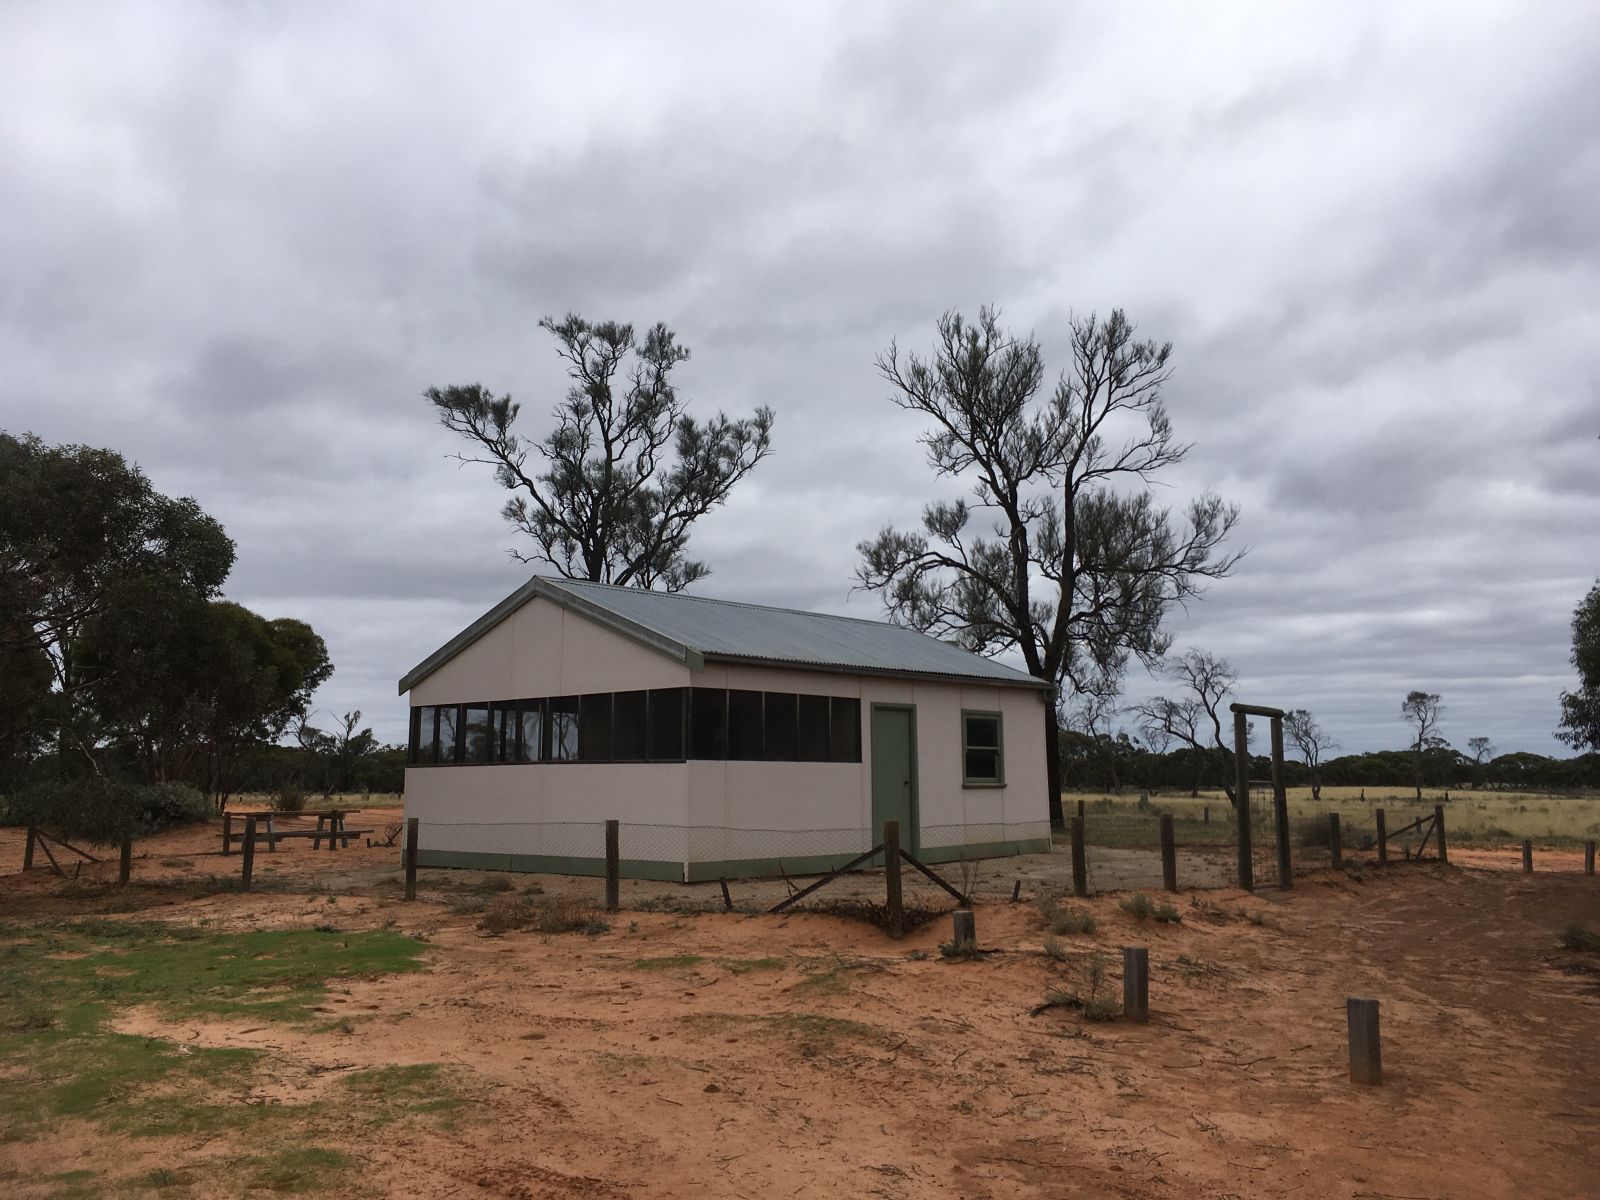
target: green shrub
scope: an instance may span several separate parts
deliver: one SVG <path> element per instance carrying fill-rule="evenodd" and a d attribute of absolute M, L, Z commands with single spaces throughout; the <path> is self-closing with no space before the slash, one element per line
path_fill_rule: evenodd
<path fill-rule="evenodd" d="M 70 842 L 85 842 L 96 845 L 114 845 L 124 837 L 155 832 L 173 825 L 207 819 L 211 812 L 203 794 L 187 783 L 170 782 L 144 786 L 98 777 L 44 782 L 12 794 L 6 802 L 7 819 L 19 825 L 33 825 Z"/>
<path fill-rule="evenodd" d="M 165 782 L 137 789 L 139 804 L 141 808 L 140 827 L 143 832 L 152 832 L 172 826 L 208 820 L 211 815 L 211 806 L 204 794 L 192 785 L 182 782 Z"/>
<path fill-rule="evenodd" d="M 1137 892 L 1121 901 L 1120 907 L 1138 920 L 1144 920 L 1152 918 L 1165 923 L 1176 924 L 1182 922 L 1182 916 L 1178 909 L 1169 902 L 1154 903 L 1145 893 Z"/>
<path fill-rule="evenodd" d="M 308 803 L 308 797 L 304 792 L 296 788 L 285 787 L 277 790 L 273 796 L 273 806 L 277 811 L 289 813 L 297 813 L 305 810 Z"/>
<path fill-rule="evenodd" d="M 1093 935 L 1097 929 L 1097 919 L 1092 912 L 1071 909 L 1052 902 L 1043 906 L 1043 913 L 1052 933 L 1058 935 Z"/>
<path fill-rule="evenodd" d="M 1294 841 L 1302 848 L 1331 848 L 1331 826 L 1326 816 L 1298 819 L 1292 826 Z"/>

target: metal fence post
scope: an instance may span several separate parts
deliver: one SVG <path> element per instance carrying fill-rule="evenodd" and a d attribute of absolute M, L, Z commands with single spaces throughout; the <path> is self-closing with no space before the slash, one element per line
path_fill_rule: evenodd
<path fill-rule="evenodd" d="M 904 924 L 899 825 L 897 821 L 884 821 L 882 829 L 886 888 L 886 912 L 889 934 L 896 938 L 902 936 Z"/>

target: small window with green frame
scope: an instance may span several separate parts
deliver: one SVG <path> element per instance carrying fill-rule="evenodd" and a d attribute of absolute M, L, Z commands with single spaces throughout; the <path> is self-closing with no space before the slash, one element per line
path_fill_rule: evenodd
<path fill-rule="evenodd" d="M 996 712 L 962 711 L 963 787 L 1004 787 L 1004 769 L 1001 713 Z"/>

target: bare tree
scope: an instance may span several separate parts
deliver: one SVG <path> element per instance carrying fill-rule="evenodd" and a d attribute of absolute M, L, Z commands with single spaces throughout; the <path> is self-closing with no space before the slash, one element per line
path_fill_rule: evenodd
<path fill-rule="evenodd" d="M 1468 739 L 1469 756 L 1474 765 L 1475 784 L 1481 788 L 1485 782 L 1487 764 L 1494 756 L 1494 747 L 1490 738 L 1479 736 Z"/>
<path fill-rule="evenodd" d="M 1001 330 L 995 310 L 983 307 L 972 325 L 952 311 L 939 319 L 937 347 L 930 359 L 901 354 L 894 344 L 876 363 L 898 406 L 932 418 L 921 440 L 935 475 L 961 480 L 970 496 L 927 503 L 917 532 L 887 528 L 861 545 L 860 584 L 881 593 L 891 618 L 985 655 L 1016 651 L 1028 672 L 1062 692 L 1097 692 L 1135 656 L 1148 665 L 1157 662 L 1170 645 L 1163 624 L 1170 607 L 1199 594 L 1205 581 L 1227 576 L 1239 556 L 1219 550 L 1237 518 L 1237 508 L 1208 493 L 1193 501 L 1181 518 L 1155 503 L 1151 488 L 1158 474 L 1182 461 L 1190 447 L 1175 440 L 1162 398 L 1172 347 L 1134 338 L 1134 327 L 1119 309 L 1103 322 L 1092 316 L 1069 322 L 1070 369 L 1045 396 L 1043 359 L 1037 341 Z M 1046 727 L 1049 812 L 1061 824 L 1058 706 L 1049 706 Z M 972 527 L 979 509 L 988 516 L 987 527 Z"/>
<path fill-rule="evenodd" d="M 426 390 L 442 425 L 468 440 L 475 449 L 456 458 L 493 467 L 499 483 L 514 494 L 501 509 L 506 521 L 535 542 L 533 552 L 509 551 L 520 562 L 547 562 L 566 578 L 677 591 L 710 573 L 706 565 L 686 557 L 692 524 L 725 501 L 734 486 L 769 453 L 773 411 L 762 405 L 751 418 L 731 420 L 722 413 L 702 424 L 692 419 L 670 379 L 673 368 L 690 356 L 664 324 L 655 325 L 638 344 L 631 324 L 593 323 L 571 314 L 559 323 L 547 317 L 539 325 L 554 335 L 573 384 L 555 412 L 556 428 L 541 441 L 528 441 L 511 431 L 521 408 L 507 395 L 499 397 L 480 384 Z M 543 463 L 531 468 L 530 454 Z M 631 353 L 635 362 L 622 374 Z"/>
<path fill-rule="evenodd" d="M 1237 674 L 1227 661 L 1193 647 L 1180 656 L 1163 664 L 1161 672 L 1184 689 L 1175 697 L 1160 697 L 1133 707 L 1147 741 L 1159 737 L 1185 744 L 1194 752 L 1197 764 L 1191 795 L 1198 795 L 1208 765 L 1219 764 L 1222 786 L 1231 806 L 1238 804 L 1231 778 L 1233 755 L 1223 738 L 1223 706 L 1237 685 Z"/>
<path fill-rule="evenodd" d="M 1326 733 L 1307 709 L 1295 709 L 1286 714 L 1284 720 L 1284 730 L 1290 741 L 1299 752 L 1310 774 L 1313 802 L 1320 802 L 1320 770 L 1325 753 L 1338 747 L 1338 743 Z"/>
<path fill-rule="evenodd" d="M 1449 742 L 1437 733 L 1443 709 L 1441 695 L 1412 690 L 1402 704 L 1402 718 L 1412 726 L 1415 735 L 1411 748 L 1415 757 L 1415 788 L 1417 800 L 1422 800 L 1424 755 L 1427 750 L 1447 747 Z"/>

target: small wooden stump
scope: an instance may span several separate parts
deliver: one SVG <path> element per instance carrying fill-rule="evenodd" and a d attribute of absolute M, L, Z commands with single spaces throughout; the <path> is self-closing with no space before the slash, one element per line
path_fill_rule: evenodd
<path fill-rule="evenodd" d="M 1523 839 L 1522 844 L 1522 866 L 1523 872 L 1529 874 L 1533 873 L 1533 851 L 1531 839 Z"/>
<path fill-rule="evenodd" d="M 976 938 L 975 915 L 971 909 L 957 909 L 952 914 L 952 934 L 953 946 L 957 952 L 976 949 Z"/>
<path fill-rule="evenodd" d="M 1382 1065 L 1379 1026 L 1379 1003 L 1377 999 L 1347 997 L 1347 1011 L 1350 1075 L 1353 1082 L 1368 1085 L 1377 1085 L 1382 1083 Z"/>
<path fill-rule="evenodd" d="M 1149 1020 L 1149 984 L 1148 951 L 1146 947 L 1123 947 L 1123 972 L 1124 1016 L 1132 1021 L 1145 1022 Z"/>
<path fill-rule="evenodd" d="M 405 876 L 405 899 L 411 901 L 416 899 L 416 883 L 419 849 L 419 818 L 411 817 L 406 821 L 406 840 L 403 859 Z"/>

